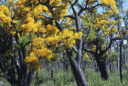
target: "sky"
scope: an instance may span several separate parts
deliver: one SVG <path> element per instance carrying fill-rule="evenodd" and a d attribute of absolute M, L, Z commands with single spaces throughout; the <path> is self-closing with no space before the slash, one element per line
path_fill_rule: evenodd
<path fill-rule="evenodd" d="M 128 0 L 124 0 L 123 7 L 124 10 L 128 9 Z"/>
<path fill-rule="evenodd" d="M 128 0 L 124 0 L 123 6 L 123 10 L 124 10 L 128 9 Z M 122 26 L 124 26 L 124 22 L 122 22 Z"/>

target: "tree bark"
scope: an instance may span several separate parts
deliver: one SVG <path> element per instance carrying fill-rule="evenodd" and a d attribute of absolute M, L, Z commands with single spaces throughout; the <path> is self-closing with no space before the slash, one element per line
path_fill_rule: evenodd
<path fill-rule="evenodd" d="M 21 47 L 23 48 L 19 49 L 20 65 L 20 66 L 18 70 L 17 71 L 17 76 L 18 74 L 17 81 L 17 86 L 31 86 L 31 83 L 33 72 L 29 72 L 27 66 L 28 65 L 24 63 L 24 60 L 26 56 L 25 51 L 25 47 Z"/>
<path fill-rule="evenodd" d="M 28 73 L 27 82 L 27 86 L 31 86 L 32 77 L 34 72 L 30 72 Z"/>
<path fill-rule="evenodd" d="M 109 66 L 110 74 L 112 71 L 112 65 L 110 61 Z"/>
<path fill-rule="evenodd" d="M 78 86 L 88 86 L 88 85 L 82 72 L 80 66 L 81 65 L 77 63 L 79 62 L 75 60 L 77 59 L 73 59 L 72 56 L 72 51 L 68 50 L 67 51 L 68 58 L 71 66 L 72 71 L 74 75 Z"/>
<path fill-rule="evenodd" d="M 67 63 L 65 52 L 63 55 L 63 66 L 65 71 L 69 70 L 68 69 L 68 61 Z"/>
<path fill-rule="evenodd" d="M 95 55 L 96 61 L 99 68 L 101 74 L 101 78 L 104 80 L 108 80 L 108 75 L 106 65 L 102 57 L 102 55 Z"/>
<path fill-rule="evenodd" d="M 123 40 L 121 40 L 120 43 L 120 68 L 119 66 L 120 70 L 120 81 L 122 84 L 122 48 Z"/>

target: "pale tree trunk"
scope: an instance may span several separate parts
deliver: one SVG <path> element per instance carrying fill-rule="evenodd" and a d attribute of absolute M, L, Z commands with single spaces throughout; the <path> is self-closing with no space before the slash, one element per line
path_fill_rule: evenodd
<path fill-rule="evenodd" d="M 117 67 L 118 71 L 120 66 L 119 65 L 120 62 L 118 61 L 120 61 L 118 57 L 117 59 Z"/>
<path fill-rule="evenodd" d="M 110 74 L 112 71 L 112 65 L 110 61 L 109 66 Z"/>
<path fill-rule="evenodd" d="M 77 40 L 76 41 L 76 48 L 77 46 L 76 50 L 77 56 L 76 58 L 71 57 L 74 55 L 72 55 L 72 51 L 69 49 L 66 50 L 67 54 L 71 67 L 73 73 L 75 77 L 75 79 L 77 83 L 78 86 L 88 86 L 88 85 L 83 74 L 81 70 L 80 64 L 81 64 L 82 49 L 82 38 L 81 38 Z M 80 25 L 80 14 L 77 14 L 76 9 L 75 11 L 74 5 L 79 1 L 77 0 L 76 0 L 74 4 L 71 5 L 72 10 L 74 15 L 75 15 L 74 20 L 75 20 L 76 30 L 78 32 L 80 32 L 80 28 L 81 30 Z"/>
<path fill-rule="evenodd" d="M 71 50 L 67 50 L 67 53 L 68 57 L 71 67 L 73 73 L 78 86 L 88 86 L 88 85 L 82 72 L 81 69 L 80 65 L 77 60 L 72 58 L 72 51 Z"/>

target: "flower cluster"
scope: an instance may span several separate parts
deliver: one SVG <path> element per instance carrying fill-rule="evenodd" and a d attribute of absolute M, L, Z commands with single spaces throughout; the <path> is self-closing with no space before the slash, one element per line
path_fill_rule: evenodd
<path fill-rule="evenodd" d="M 110 5 L 112 10 L 116 13 L 118 13 L 119 12 L 117 8 L 116 9 L 116 4 L 115 0 L 101 0 L 100 3 L 104 5 L 109 6 Z"/>
<path fill-rule="evenodd" d="M 62 43 L 64 43 L 64 45 L 68 48 L 72 48 L 76 41 L 74 40 L 81 38 L 82 37 L 82 33 L 81 32 L 75 33 L 73 31 L 66 29 L 64 30 L 62 30 L 64 31 L 60 33 L 60 41 L 61 39 Z"/>
<path fill-rule="evenodd" d="M 89 58 L 88 53 L 85 52 L 84 56 L 87 60 Z"/>
<path fill-rule="evenodd" d="M 3 25 L 4 24 L 5 26 L 5 24 L 10 25 L 10 24 L 12 20 L 10 16 L 10 12 L 7 6 L 3 5 L 1 5 L 0 8 L 0 23 L 1 21 Z"/>
<path fill-rule="evenodd" d="M 31 71 L 35 71 L 33 70 L 39 71 L 41 67 L 40 63 L 39 65 L 39 60 L 38 59 L 32 51 L 30 54 L 30 56 L 28 56 L 23 60 L 28 64 L 30 72 Z"/>

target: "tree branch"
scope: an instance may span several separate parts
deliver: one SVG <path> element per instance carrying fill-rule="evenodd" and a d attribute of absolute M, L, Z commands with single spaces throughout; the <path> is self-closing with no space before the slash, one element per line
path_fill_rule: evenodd
<path fill-rule="evenodd" d="M 73 50 L 77 53 L 78 53 L 78 49 L 74 46 L 73 45 Z"/>
<path fill-rule="evenodd" d="M 86 52 L 92 53 L 90 54 L 95 54 L 95 52 L 90 50 L 88 50 L 85 48 L 82 49 Z"/>
<path fill-rule="evenodd" d="M 76 18 L 70 15 L 66 15 L 68 16 L 64 16 L 64 18 L 68 17 L 69 18 L 74 19 Z"/>

